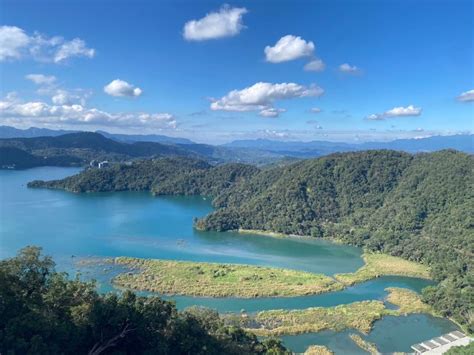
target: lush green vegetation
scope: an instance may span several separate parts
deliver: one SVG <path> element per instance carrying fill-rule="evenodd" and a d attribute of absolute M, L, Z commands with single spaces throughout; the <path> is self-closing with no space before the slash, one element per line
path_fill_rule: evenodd
<path fill-rule="evenodd" d="M 47 157 L 37 156 L 15 147 L 4 147 L 0 146 L 0 168 L 5 169 L 24 169 L 46 165 L 53 166 L 80 166 L 82 162 L 81 160 L 75 157 L 64 155 L 56 155 L 52 157 Z"/>
<path fill-rule="evenodd" d="M 373 253 L 367 252 L 362 256 L 366 264 L 354 273 L 336 274 L 335 278 L 339 281 L 347 285 L 352 285 L 356 283 L 362 282 L 385 275 L 414 277 L 430 279 L 429 269 L 425 265 L 406 260 L 401 258 L 379 253 Z"/>
<path fill-rule="evenodd" d="M 99 173 L 86 172 L 75 177 L 54 183 L 38 183 L 32 185 L 65 188 L 75 191 L 109 191 L 116 188 L 110 182 L 118 177 L 128 183 L 119 185 L 119 189 L 128 189 L 145 176 L 165 174 L 165 178 L 146 185 L 147 189 L 166 194 L 196 193 L 213 195 L 216 211 L 195 223 L 198 228 L 206 230 L 257 230 L 279 233 L 331 238 L 366 248 L 370 251 L 386 253 L 430 266 L 432 278 L 439 284 L 424 290 L 425 300 L 434 306 L 443 316 L 451 317 L 473 332 L 474 328 L 472 306 L 474 302 L 474 281 L 472 276 L 474 241 L 474 158 L 467 154 L 448 150 L 427 154 L 412 155 L 393 151 L 372 151 L 336 154 L 312 160 L 260 170 L 239 165 L 218 168 L 226 172 L 211 183 L 214 174 L 191 170 L 183 174 L 154 172 L 136 165 L 126 174 L 120 173 L 121 167 L 102 178 Z M 225 179 L 233 169 L 245 172 L 236 179 Z"/>
<path fill-rule="evenodd" d="M 19 252 L 17 257 L 0 261 L 0 353 L 5 354 L 133 354 L 290 354 L 277 339 L 271 339 L 261 342 L 253 335 L 236 326 L 227 326 L 217 313 L 208 309 L 192 308 L 178 313 L 174 304 L 155 297 L 139 297 L 129 291 L 120 296 L 114 294 L 100 295 L 96 292 L 94 284 L 68 279 L 66 274 L 54 272 L 54 263 L 51 258 L 42 256 L 39 248 L 27 247 Z"/>
<path fill-rule="evenodd" d="M 136 161 L 128 164 L 114 164 L 104 169 L 88 169 L 78 174 L 61 180 L 47 181 L 34 181 L 28 184 L 28 187 L 42 187 L 63 189 L 74 192 L 136 191 L 150 191 L 156 195 L 214 195 L 231 187 L 236 183 L 248 179 L 259 171 L 256 167 L 237 163 L 233 163 L 214 167 L 204 161 L 196 159 L 178 158 L 166 158 L 143 160 Z"/>
<path fill-rule="evenodd" d="M 390 275 L 425 278 L 429 278 L 429 272 L 425 266 L 399 258 L 383 254 L 365 253 L 363 258 L 367 264 L 354 273 L 337 274 L 334 279 L 323 275 L 294 270 L 235 264 L 222 264 L 198 262 L 158 260 L 122 257 L 97 261 L 103 263 L 113 263 L 126 266 L 133 272 L 125 272 L 116 276 L 113 281 L 118 286 L 129 289 L 150 291 L 171 295 L 182 295 L 216 297 L 239 297 L 243 298 L 264 297 L 284 297 L 310 295 L 340 290 L 347 286 L 381 276 Z M 416 301 L 419 297 L 413 292 L 404 293 L 402 289 L 390 289 L 392 298 L 396 300 L 397 296 L 404 297 L 410 297 L 412 307 L 418 306 Z M 391 302 L 395 304 L 405 302 L 401 301 Z M 429 311 L 424 308 L 419 308 L 423 311 Z"/>
<path fill-rule="evenodd" d="M 390 151 L 368 151 L 357 153 L 336 154 L 318 159 L 299 162 L 286 167 L 262 171 L 244 184 L 237 184 L 216 197 L 214 201 L 217 210 L 197 223 L 198 228 L 216 230 L 241 229 L 255 229 L 282 233 L 332 238 L 363 247 L 373 251 L 386 253 L 428 265 L 432 270 L 431 275 L 439 284 L 424 290 L 424 298 L 445 316 L 451 317 L 474 332 L 474 321 L 472 309 L 474 302 L 473 254 L 474 246 L 474 158 L 470 155 L 453 151 L 443 151 L 427 154 L 411 155 Z"/>
<path fill-rule="evenodd" d="M 245 298 L 277 296 L 281 297 L 300 296 L 323 293 L 342 289 L 344 286 L 328 276 L 286 269 L 234 264 L 223 264 L 196 262 L 156 260 L 122 257 L 110 260 L 116 264 L 124 265 L 137 272 L 122 273 L 115 277 L 113 281 L 117 286 L 139 290 L 144 290 L 156 292 L 163 294 L 215 297 L 238 297 Z"/>
<path fill-rule="evenodd" d="M 445 354 L 448 355 L 472 355 L 474 352 L 474 342 L 470 342 L 469 345 L 465 346 L 460 346 L 454 347 L 448 350 Z"/>

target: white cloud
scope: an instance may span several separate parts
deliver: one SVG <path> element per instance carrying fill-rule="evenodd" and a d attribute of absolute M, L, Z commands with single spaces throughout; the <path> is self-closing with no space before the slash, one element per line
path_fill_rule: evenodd
<path fill-rule="evenodd" d="M 17 27 L 11 26 L 0 26 L 0 61 L 12 59 L 18 59 L 22 56 L 22 52 L 24 48 L 28 46 L 30 39 L 23 30 Z"/>
<path fill-rule="evenodd" d="M 95 54 L 95 50 L 87 47 L 86 43 L 82 39 L 76 38 L 72 40 L 68 41 L 59 36 L 49 37 L 36 32 L 30 35 L 26 33 L 23 29 L 13 26 L 0 26 L 0 61 L 12 60 L 16 60 L 24 58 L 30 58 L 37 61 L 44 62 L 62 63 L 73 57 L 85 57 L 92 58 Z"/>
<path fill-rule="evenodd" d="M 469 102 L 474 101 L 474 89 L 461 93 L 457 98 L 458 100 L 462 102 Z"/>
<path fill-rule="evenodd" d="M 94 49 L 87 48 L 86 44 L 82 39 L 76 38 L 71 41 L 67 41 L 61 44 L 56 52 L 54 56 L 54 62 L 58 63 L 63 61 L 71 57 L 82 56 L 88 57 L 90 58 L 94 57 L 95 53 Z"/>
<path fill-rule="evenodd" d="M 278 117 L 280 113 L 286 112 L 286 109 L 276 108 L 275 108 L 272 107 L 261 110 L 259 113 L 260 116 L 267 118 L 273 118 Z"/>
<path fill-rule="evenodd" d="M 197 20 L 191 20 L 184 25 L 183 35 L 186 40 L 199 41 L 234 36 L 240 33 L 244 26 L 242 22 L 242 16 L 247 13 L 247 9 L 243 8 L 233 8 L 225 4 L 218 12 L 211 12 L 201 19 Z"/>
<path fill-rule="evenodd" d="M 311 107 L 310 112 L 313 113 L 317 114 L 323 111 L 319 108 L 314 107 L 316 108 L 312 108 Z"/>
<path fill-rule="evenodd" d="M 63 124 L 76 125 L 80 124 L 87 125 L 96 125 L 126 127 L 140 127 L 166 129 L 175 129 L 177 125 L 176 119 L 170 113 L 148 113 L 144 112 L 130 113 L 112 113 L 93 108 L 88 108 L 80 104 L 55 104 L 51 105 L 42 101 L 36 101 L 24 102 L 16 97 L 14 94 L 10 93 L 2 100 L 0 100 L 0 112 L 1 122 L 8 124 L 23 124 L 27 123 L 36 124 Z"/>
<path fill-rule="evenodd" d="M 241 90 L 233 90 L 223 97 L 219 99 L 214 99 L 210 106 L 211 110 L 235 111 L 239 112 L 252 111 L 263 111 L 273 107 L 273 103 L 277 100 L 291 99 L 305 97 L 316 97 L 320 96 L 324 93 L 323 89 L 315 85 L 305 86 L 294 83 L 283 83 L 275 84 L 264 82 L 259 82 L 251 86 Z"/>
<path fill-rule="evenodd" d="M 80 104 L 84 106 L 87 98 L 91 95 L 91 92 L 87 90 L 77 89 L 68 90 L 57 87 L 59 86 L 56 84 L 57 78 L 54 76 L 49 76 L 41 74 L 30 74 L 25 76 L 26 79 L 31 81 L 40 87 L 36 91 L 39 95 L 48 96 L 50 97 L 53 104 L 58 105 L 67 105 Z"/>
<path fill-rule="evenodd" d="M 321 72 L 322 71 L 325 69 L 325 63 L 320 59 L 315 59 L 309 62 L 304 66 L 304 70 L 307 71 Z"/>
<path fill-rule="evenodd" d="M 35 84 L 40 85 L 51 85 L 55 83 L 56 79 L 56 77 L 54 76 L 49 76 L 41 74 L 29 74 L 25 76 L 26 79 L 31 81 Z"/>
<path fill-rule="evenodd" d="M 384 120 L 388 118 L 399 117 L 403 117 L 418 116 L 422 114 L 422 108 L 418 107 L 413 106 L 415 105 L 408 105 L 410 106 L 402 107 L 395 107 L 383 113 L 372 114 L 368 116 L 367 117 L 368 120 Z"/>
<path fill-rule="evenodd" d="M 312 56 L 314 51 L 315 47 L 314 43 L 310 41 L 306 41 L 300 37 L 291 35 L 286 35 L 278 40 L 278 42 L 272 47 L 267 45 L 264 50 L 266 57 L 266 61 L 273 63 L 277 63 L 294 60 L 303 57 L 308 56 Z"/>
<path fill-rule="evenodd" d="M 53 104 L 58 105 L 64 105 L 81 104 L 83 107 L 86 103 L 86 100 L 91 93 L 87 91 L 78 89 L 72 90 L 56 89 L 51 95 L 51 100 Z"/>
<path fill-rule="evenodd" d="M 112 96 L 121 97 L 127 96 L 130 97 L 137 97 L 142 94 L 142 90 L 139 88 L 132 85 L 125 81 L 119 79 L 115 79 L 104 87 L 104 92 Z"/>
<path fill-rule="evenodd" d="M 339 66 L 339 71 L 346 73 L 355 74 L 360 72 L 360 70 L 357 66 L 348 64 L 349 63 L 344 63 Z"/>

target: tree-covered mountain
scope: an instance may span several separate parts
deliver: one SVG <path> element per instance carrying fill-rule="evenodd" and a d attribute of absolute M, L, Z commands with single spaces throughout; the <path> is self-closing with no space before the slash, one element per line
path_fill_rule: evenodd
<path fill-rule="evenodd" d="M 139 160 L 129 164 L 115 164 L 105 169 L 88 169 L 80 173 L 61 180 L 46 181 L 34 181 L 29 183 L 28 187 L 41 187 L 62 189 L 74 192 L 140 191 L 150 191 L 157 195 L 203 195 L 214 196 L 229 188 L 235 184 L 248 179 L 260 170 L 254 166 L 236 163 L 214 166 L 202 160 L 187 158 L 161 158 L 157 159 Z"/>
<path fill-rule="evenodd" d="M 20 129 L 13 127 L 4 125 L 0 125 L 0 138 L 29 138 L 47 136 L 57 136 L 70 133 L 74 133 L 78 131 L 66 130 L 56 130 L 44 128 L 31 127 L 26 129 Z"/>
<path fill-rule="evenodd" d="M 63 155 L 56 155 L 52 157 L 42 157 L 31 154 L 21 149 L 14 147 L 0 147 L 0 168 L 5 169 L 23 169 L 47 165 L 50 166 L 81 166 L 82 160 L 73 156 Z"/>
<path fill-rule="evenodd" d="M 114 140 L 128 143 L 139 142 L 151 142 L 167 144 L 191 144 L 196 143 L 190 140 L 185 138 L 165 136 L 166 135 L 148 134 L 119 134 L 111 133 L 104 131 L 99 130 L 95 132 Z"/>
<path fill-rule="evenodd" d="M 336 238 L 345 242 L 431 265 L 435 280 L 440 283 L 436 286 L 425 290 L 425 298 L 441 312 L 474 329 L 472 310 L 474 291 L 473 260 L 474 240 L 474 160 L 471 155 L 453 151 L 414 155 L 390 151 L 368 151 L 366 152 L 337 154 L 314 160 L 302 161 L 286 167 L 263 171 L 243 184 L 238 184 L 215 197 L 214 204 L 217 210 L 198 222 L 198 227 L 211 230 L 254 229 L 319 237 Z"/>
<path fill-rule="evenodd" d="M 60 181 L 31 183 L 31 187 L 63 188 L 74 191 L 150 190 L 157 194 L 201 194 L 214 196 L 215 211 L 197 222 L 197 228 L 212 230 L 252 229 L 318 237 L 334 238 L 375 251 L 380 251 L 430 265 L 438 285 L 425 291 L 425 298 L 444 315 L 452 317 L 465 325 L 473 326 L 472 309 L 474 290 L 472 273 L 474 242 L 474 156 L 451 150 L 414 155 L 393 151 L 382 150 L 333 154 L 325 157 L 260 170 L 243 164 L 224 165 L 216 167 L 191 159 L 184 164 L 174 159 L 138 162 L 129 167 L 121 165 L 109 169 L 91 170 Z"/>
<path fill-rule="evenodd" d="M 52 258 L 41 255 L 40 248 L 28 247 L 21 250 L 15 258 L 0 260 L 0 353 L 5 354 L 159 354 L 167 355 L 182 354 L 250 354 L 261 355 L 265 354 L 282 355 L 290 354 L 276 338 L 260 341 L 253 335 L 236 326 L 226 326 L 216 311 L 195 307 L 179 312 L 173 303 L 161 299 L 155 296 L 148 297 L 138 296 L 128 290 L 121 295 L 114 294 L 98 294 L 94 283 L 81 282 L 79 278 L 69 279 L 65 273 L 56 272 Z"/>

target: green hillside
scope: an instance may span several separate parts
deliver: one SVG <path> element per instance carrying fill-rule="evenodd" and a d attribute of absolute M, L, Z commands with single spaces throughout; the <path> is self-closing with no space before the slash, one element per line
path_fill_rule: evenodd
<path fill-rule="evenodd" d="M 135 163 L 131 166 L 120 165 L 109 169 L 91 170 L 60 181 L 31 183 L 30 187 L 43 187 L 62 188 L 73 191 L 151 190 L 156 194 L 197 194 L 213 196 L 216 210 L 195 224 L 200 229 L 220 231 L 242 229 L 259 230 L 317 237 L 334 238 L 345 242 L 429 265 L 438 284 L 425 290 L 424 297 L 444 315 L 452 317 L 461 323 L 473 327 L 472 309 L 474 291 L 472 271 L 474 243 L 474 161 L 471 155 L 450 150 L 416 155 L 382 150 L 336 154 L 320 158 L 262 170 L 247 165 L 233 164 L 214 167 L 194 159 L 183 160 L 165 159 Z"/>

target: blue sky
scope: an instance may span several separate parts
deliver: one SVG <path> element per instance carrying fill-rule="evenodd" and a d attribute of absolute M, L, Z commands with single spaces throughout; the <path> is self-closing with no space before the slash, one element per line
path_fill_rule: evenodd
<path fill-rule="evenodd" d="M 11 1 L 1 0 L 0 31 L 1 100 L 0 123 L 24 128 L 30 126 L 87 130 L 104 129 L 112 132 L 135 133 L 156 133 L 186 137 L 202 142 L 216 143 L 245 138 L 357 141 L 429 136 L 435 134 L 452 134 L 474 130 L 474 10 L 472 1 L 386 1 L 237 1 L 228 3 L 217 1 Z M 313 71 L 303 69 L 310 61 L 315 61 Z"/>

